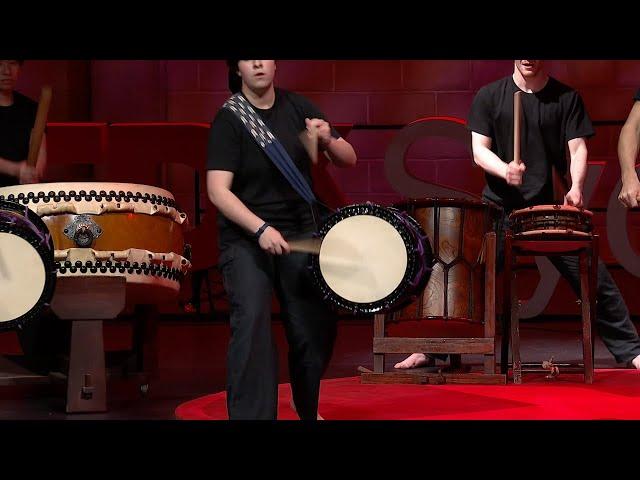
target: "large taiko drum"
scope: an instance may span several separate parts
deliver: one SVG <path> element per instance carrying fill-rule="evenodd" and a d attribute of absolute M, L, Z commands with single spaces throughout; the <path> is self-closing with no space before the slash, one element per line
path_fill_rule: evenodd
<path fill-rule="evenodd" d="M 45 305 L 51 300 L 56 282 L 56 272 L 54 264 L 54 253 L 53 242 L 45 224 L 36 214 L 23 205 L 11 201 L 0 200 L 0 330 L 20 329 L 35 316 L 39 315 Z"/>
<path fill-rule="evenodd" d="M 419 294 L 415 302 L 395 314 L 395 318 L 437 318 L 481 322 L 484 315 L 484 296 L 483 289 L 484 277 L 482 261 L 485 234 L 493 230 L 496 208 L 486 202 L 472 200 L 451 198 L 425 198 L 410 200 L 395 204 L 395 207 L 414 217 L 425 232 L 430 241 L 434 257 L 434 264 L 428 284 Z"/>
<path fill-rule="evenodd" d="M 151 186 L 121 183 L 96 183 L 52 183 L 23 185 L 0 188 L 0 200 L 8 200 L 28 208 L 39 216 L 51 235 L 54 249 L 53 254 L 58 281 L 65 278 L 76 277 L 90 279 L 102 277 L 125 277 L 127 305 L 154 304 L 176 297 L 180 287 L 180 281 L 191 265 L 184 252 L 183 224 L 186 220 L 186 214 L 180 211 L 170 192 Z"/>
<path fill-rule="evenodd" d="M 324 297 L 332 306 L 357 314 L 368 314 L 390 311 L 413 299 L 413 295 L 424 287 L 429 278 L 432 259 L 429 243 L 419 224 L 408 215 L 393 208 L 384 207 L 367 202 L 348 206 L 340 209 L 328 217 L 321 227 L 319 233 L 322 238 L 319 255 L 311 257 L 313 275 Z"/>
<path fill-rule="evenodd" d="M 566 205 L 538 205 L 514 211 L 509 215 L 510 228 L 514 235 L 531 236 L 541 235 L 546 236 L 570 236 L 574 235 L 581 236 L 587 236 L 591 234 L 593 212 L 584 209 Z"/>

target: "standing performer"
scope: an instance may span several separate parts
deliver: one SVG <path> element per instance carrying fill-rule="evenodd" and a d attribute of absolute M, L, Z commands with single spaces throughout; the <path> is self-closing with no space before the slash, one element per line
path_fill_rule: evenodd
<path fill-rule="evenodd" d="M 233 108 L 221 108 L 213 121 L 209 143 L 207 185 L 209 198 L 219 211 L 220 266 L 230 303 L 231 338 L 228 351 L 227 404 L 230 419 L 275 419 L 277 414 L 278 382 L 277 353 L 271 331 L 271 300 L 274 289 L 280 302 L 283 323 L 290 348 L 288 358 L 293 398 L 301 419 L 316 420 L 320 381 L 330 359 L 336 334 L 336 316 L 318 296 L 308 267 L 308 256 L 297 253 L 291 254 L 286 238 L 310 238 L 316 229 L 311 207 L 297 191 L 309 192 L 311 183 L 311 159 L 298 135 L 306 130 L 310 138 L 317 138 L 317 144 L 335 166 L 348 167 L 356 164 L 356 155 L 351 145 L 339 136 L 316 107 L 304 97 L 275 87 L 273 83 L 276 67 L 275 60 L 230 60 L 229 65 L 229 88 L 235 94 L 226 105 Z M 276 143 L 266 144 L 267 136 L 254 136 L 262 121 L 284 148 L 278 155 L 288 155 L 304 178 L 294 188 L 266 151 Z M 254 110 L 256 116 L 247 120 L 235 114 L 241 110 Z M 245 127 L 245 120 L 254 126 Z"/>
<path fill-rule="evenodd" d="M 513 74 L 481 88 L 475 97 L 468 118 L 467 126 L 472 133 L 472 145 L 474 161 L 485 170 L 487 183 L 482 197 L 501 206 L 505 210 L 497 225 L 497 267 L 503 267 L 504 230 L 509 227 L 508 216 L 513 211 L 531 206 L 554 203 L 552 167 L 564 176 L 567 170 L 565 151 L 567 145 L 571 156 L 570 168 L 571 188 L 565 196 L 564 204 L 583 208 L 583 188 L 587 170 L 587 148 L 585 139 L 594 135 L 594 131 L 580 95 L 572 88 L 547 75 L 540 60 L 515 60 Z M 598 266 L 597 315 L 596 324 L 603 341 L 618 362 L 640 370 L 640 339 L 630 318 L 628 309 L 615 283 L 601 260 Z M 548 258 L 579 296 L 580 293 L 578 257 L 563 256 Z M 514 94 L 521 91 L 523 118 L 521 155 L 522 163 L 514 160 Z M 395 366 L 399 368 L 410 368 L 423 365 L 429 360 L 426 355 L 417 352 Z"/>
<path fill-rule="evenodd" d="M 30 144 L 38 110 L 38 103 L 15 90 L 23 63 L 23 60 L 0 60 L 0 187 L 39 182 L 45 170 L 47 161 L 46 144 L 46 135 L 42 132 L 42 140 L 35 157 L 35 166 L 29 164 Z M 42 373 L 48 373 L 59 351 L 68 351 L 70 328 L 69 323 L 48 317 L 37 317 L 27 324 L 17 334 L 28 367 Z"/>
<path fill-rule="evenodd" d="M 635 165 L 638 155 L 640 140 L 640 88 L 636 93 L 634 98 L 635 102 L 620 133 L 618 145 L 618 153 L 621 170 L 622 186 L 619 199 L 622 204 L 629 208 L 636 208 L 640 203 L 640 181 L 636 172 Z"/>

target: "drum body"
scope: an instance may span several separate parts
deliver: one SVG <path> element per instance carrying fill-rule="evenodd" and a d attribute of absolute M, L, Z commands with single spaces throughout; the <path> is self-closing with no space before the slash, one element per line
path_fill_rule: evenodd
<path fill-rule="evenodd" d="M 485 202 L 461 199 L 431 198 L 408 200 L 394 206 L 414 217 L 424 230 L 430 241 L 434 256 L 434 263 L 429 282 L 414 302 L 395 314 L 396 318 L 433 318 L 456 319 L 481 323 L 484 316 L 484 277 L 482 261 L 485 234 L 493 230 L 496 208 Z"/>
<path fill-rule="evenodd" d="M 54 248 L 52 239 L 45 224 L 38 216 L 23 205 L 13 202 L 0 200 L 0 330 L 20 329 L 35 316 L 39 315 L 43 307 L 51 301 L 56 281 L 56 271 L 54 263 Z"/>
<path fill-rule="evenodd" d="M 173 299 L 179 291 L 180 281 L 190 266 L 190 261 L 182 256 L 185 248 L 182 227 L 187 215 L 179 211 L 172 195 L 168 191 L 146 185 L 92 182 L 88 183 L 57 183 L 24 185 L 0 188 L 0 197 L 26 206 L 40 217 L 50 232 L 54 247 L 54 257 L 58 280 L 71 277 L 84 277 L 88 280 L 102 276 L 126 277 L 127 304 L 152 304 Z"/>
<path fill-rule="evenodd" d="M 510 228 L 515 235 L 533 236 L 540 235 L 569 236 L 573 235 L 584 236 L 590 235 L 592 231 L 592 220 L 593 214 L 591 211 L 578 208 L 572 206 L 550 205 L 540 205 L 514 211 L 509 216 L 510 224 Z"/>
<path fill-rule="evenodd" d="M 389 311 L 411 300 L 413 295 L 422 289 L 428 280 L 431 268 L 432 256 L 428 240 L 417 222 L 408 215 L 393 208 L 388 208 L 370 203 L 351 205 L 340 209 L 328 217 L 321 227 L 320 232 L 322 239 L 319 255 L 311 257 L 314 277 L 326 301 L 334 306 L 356 314 L 369 314 Z"/>

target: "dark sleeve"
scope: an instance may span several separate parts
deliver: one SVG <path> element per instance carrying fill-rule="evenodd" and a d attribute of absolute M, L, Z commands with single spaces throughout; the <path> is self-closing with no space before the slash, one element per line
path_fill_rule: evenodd
<path fill-rule="evenodd" d="M 634 97 L 634 100 L 639 101 L 640 101 L 640 90 L 639 88 Z"/>
<path fill-rule="evenodd" d="M 233 113 L 226 109 L 220 109 L 217 114 L 212 124 L 209 135 L 206 168 L 209 170 L 223 170 L 233 172 L 239 171 L 241 157 L 241 132 L 238 125 L 234 122 Z"/>
<path fill-rule="evenodd" d="M 303 116 L 303 122 L 305 117 L 310 119 L 315 118 L 321 119 L 326 121 L 330 124 L 331 128 L 331 134 L 333 138 L 338 139 L 342 137 L 337 131 L 331 124 L 324 114 L 320 110 L 318 107 L 305 97 L 299 95 L 295 95 L 294 100 L 301 112 Z"/>
<path fill-rule="evenodd" d="M 583 137 L 587 138 L 592 136 L 595 134 L 590 117 L 588 115 L 581 96 L 576 92 L 572 92 L 567 110 L 567 117 L 565 133 L 565 143 L 573 139 Z"/>
<path fill-rule="evenodd" d="M 491 93 L 487 88 L 483 87 L 477 93 L 473 100 L 467 119 L 467 129 L 485 136 L 494 138 L 494 131 L 492 121 L 492 110 Z"/>

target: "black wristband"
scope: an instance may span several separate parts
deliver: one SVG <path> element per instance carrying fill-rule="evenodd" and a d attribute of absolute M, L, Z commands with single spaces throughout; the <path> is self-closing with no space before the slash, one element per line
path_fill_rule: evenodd
<path fill-rule="evenodd" d="M 268 223 L 266 222 L 255 232 L 254 236 L 256 240 L 259 240 L 260 237 L 265 230 L 270 226 L 272 226 Z"/>

